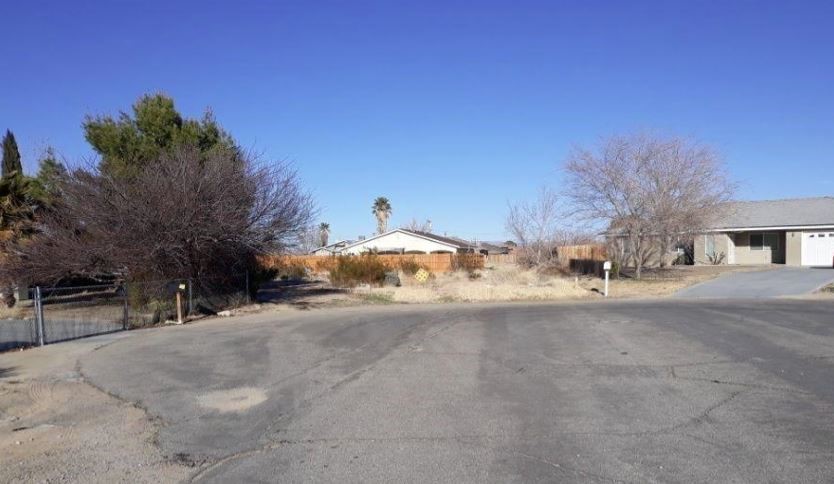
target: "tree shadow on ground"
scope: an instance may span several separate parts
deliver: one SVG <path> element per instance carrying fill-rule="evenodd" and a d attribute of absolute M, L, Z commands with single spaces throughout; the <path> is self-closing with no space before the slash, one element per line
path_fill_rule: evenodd
<path fill-rule="evenodd" d="M 315 300 L 324 296 L 341 295 L 349 293 L 344 289 L 334 288 L 327 285 L 321 281 L 271 281 L 262 285 L 257 294 L 257 303 L 287 304 L 302 309 L 309 309 L 325 305 L 322 301 Z"/>
<path fill-rule="evenodd" d="M 5 378 L 12 377 L 16 375 L 16 373 L 15 368 L 11 367 L 0 367 L 0 379 Z"/>

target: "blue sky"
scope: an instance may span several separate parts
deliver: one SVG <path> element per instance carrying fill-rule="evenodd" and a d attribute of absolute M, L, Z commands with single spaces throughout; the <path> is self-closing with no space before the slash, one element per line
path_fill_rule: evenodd
<path fill-rule="evenodd" d="M 370 205 L 377 195 L 389 196 L 394 209 L 392 225 L 430 217 L 436 231 L 483 239 L 503 239 L 507 200 L 530 198 L 542 183 L 559 188 L 559 168 L 572 144 L 590 144 L 611 133 L 651 129 L 695 137 L 716 147 L 724 156 L 744 199 L 834 195 L 834 2 L 720 2 L 716 1 L 602 2 L 414 2 L 336 2 L 181 1 L 173 2 L 15 2 L 4 5 L 0 44 L 4 73 L 0 82 L 0 128 L 12 128 L 18 139 L 27 169 L 33 170 L 37 154 L 48 143 L 73 162 L 92 155 L 79 127 L 85 114 L 124 111 L 143 93 L 162 90 L 174 97 L 182 113 L 198 117 L 207 106 L 241 143 L 272 159 L 292 160 L 321 206 L 321 219 L 330 223 L 335 238 L 351 238 L 375 230 Z"/>

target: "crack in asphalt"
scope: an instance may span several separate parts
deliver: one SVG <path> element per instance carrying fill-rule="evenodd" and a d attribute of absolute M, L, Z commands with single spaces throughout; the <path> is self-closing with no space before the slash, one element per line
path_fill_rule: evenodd
<path fill-rule="evenodd" d="M 433 339 L 460 324 L 477 319 L 477 314 L 466 314 L 455 317 L 444 313 L 410 324 L 393 334 L 389 341 L 370 341 L 353 348 L 341 350 L 271 384 L 277 386 L 311 373 L 331 361 L 349 358 L 353 355 L 377 346 L 370 354 L 372 362 L 354 370 L 328 386 L 322 386 L 319 392 L 300 400 L 296 406 L 269 423 L 263 433 L 264 439 L 260 445 L 218 458 L 195 458 L 186 453 L 177 453 L 172 457 L 175 461 L 200 468 L 189 478 L 191 482 L 199 481 L 208 474 L 234 461 L 291 445 L 309 445 L 345 442 L 435 442 L 452 441 L 468 445 L 484 446 L 485 440 L 508 438 L 545 438 L 563 435 L 630 437 L 660 435 L 680 432 L 683 436 L 721 448 L 727 447 L 682 431 L 706 423 L 713 423 L 712 413 L 732 402 L 741 395 L 756 390 L 786 392 L 798 395 L 813 395 L 813 393 L 788 387 L 697 377 L 678 376 L 675 368 L 707 367 L 711 365 L 744 364 L 745 359 L 725 359 L 673 364 L 650 364 L 562 363 L 544 354 L 532 352 L 526 354 L 545 360 L 541 368 L 573 369 L 667 369 L 663 374 L 655 375 L 647 374 L 627 375 L 633 377 L 678 380 L 740 387 L 698 413 L 675 424 L 651 430 L 628 432 L 607 431 L 589 432 L 551 432 L 545 435 L 508 433 L 440 436 L 409 436 L 378 438 L 370 437 L 326 437 L 294 440 L 278 437 L 294 430 L 275 427 L 313 407 L 322 398 L 360 379 L 390 358 L 416 354 L 478 357 L 517 373 L 538 366 L 527 361 L 490 355 L 483 352 L 422 351 L 421 344 Z M 626 482 L 609 477 L 591 473 L 518 451 L 488 447 L 501 452 L 507 452 L 542 463 L 562 472 L 566 470 L 603 482 Z M 113 394 L 89 382 L 82 373 L 79 360 L 78 370 L 87 384 L 115 398 L 143 410 L 151 421 L 167 425 L 164 419 L 152 415 L 147 408 Z M 603 332 L 599 334 L 615 348 L 616 344 Z M 427 330 L 420 338 L 413 334 L 423 328 Z M 820 355 L 811 358 L 831 359 L 834 355 Z M 439 322 L 448 323 L 438 328 L 432 328 Z M 187 422 L 192 419 L 184 419 L 176 423 Z M 153 444 L 160 446 L 156 437 Z"/>
<path fill-rule="evenodd" d="M 592 479 L 598 482 L 607 482 L 624 483 L 635 482 L 617 479 L 602 475 L 585 471 L 572 466 L 568 466 L 550 461 L 550 460 L 518 451 L 514 451 L 513 453 L 522 457 L 542 463 L 551 467 L 558 471 L 562 474 L 567 471 Z"/>
<path fill-rule="evenodd" d="M 527 434 L 515 435 L 505 433 L 444 436 L 361 437 L 331 437 L 300 439 L 276 439 L 258 447 L 231 454 L 214 461 L 206 467 L 202 468 L 189 479 L 190 483 L 198 481 L 208 473 L 232 461 L 274 450 L 287 445 L 326 444 L 344 442 L 432 442 L 454 441 L 465 444 L 478 445 L 478 440 L 514 437 L 544 439 L 567 435 L 582 436 L 634 437 L 669 434 L 708 421 L 712 412 L 730 403 L 745 391 L 734 391 L 726 397 L 709 406 L 700 413 L 681 423 L 653 430 L 634 432 L 618 432 L 614 431 L 594 432 L 578 432 L 570 431 L 531 435 Z M 588 476 L 611 482 L 626 482 L 590 473 L 586 473 Z M 553 463 L 516 451 L 509 451 L 552 465 Z M 290 431 L 290 429 L 279 429 L 278 433 Z M 586 472 L 579 469 L 571 469 L 575 472 Z M 500 450 L 491 447 L 492 450 Z M 202 462 L 208 462 L 208 458 Z"/>
<path fill-rule="evenodd" d="M 438 321 L 449 321 L 448 314 L 441 314 L 409 326 L 393 335 L 392 340 L 398 343 L 375 362 L 349 374 L 324 390 L 301 401 L 295 408 L 280 416 L 266 427 L 264 434 L 279 434 L 281 429 L 274 429 L 274 425 L 296 416 L 303 408 L 309 408 L 311 403 L 323 395 L 330 393 L 345 385 L 357 380 L 363 375 L 375 369 L 379 362 L 395 353 L 405 351 L 410 353 L 412 347 L 435 337 L 462 322 L 473 320 L 470 316 L 459 316 L 451 319 L 451 322 L 437 330 L 429 333 L 415 341 L 400 341 L 403 337 L 411 333 L 418 327 L 435 325 Z M 273 384 L 279 384 L 307 373 L 322 366 L 326 362 L 358 352 L 377 342 L 369 342 L 359 346 L 324 359 L 290 376 L 284 378 Z M 207 469 L 210 469 L 248 453 L 256 453 L 268 450 L 273 443 L 282 441 L 272 439 L 265 445 L 220 458 L 210 465 Z M 201 469 L 191 480 L 192 482 L 207 471 Z M 408 345 L 405 349 L 402 345 Z"/>

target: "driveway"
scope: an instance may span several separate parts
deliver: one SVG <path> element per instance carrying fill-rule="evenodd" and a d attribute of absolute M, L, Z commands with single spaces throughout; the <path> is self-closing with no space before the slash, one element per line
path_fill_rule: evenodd
<path fill-rule="evenodd" d="M 774 269 L 746 272 L 733 272 L 679 291 L 675 296 L 681 298 L 728 298 L 732 299 L 747 298 L 767 298 L 808 294 L 834 281 L 834 269 L 825 268 L 778 267 Z"/>
<path fill-rule="evenodd" d="M 154 442 L 170 461 L 190 465 L 194 482 L 825 482 L 834 477 L 834 304 L 828 301 L 687 301 L 566 304 L 356 308 L 264 315 L 138 332 L 82 357 L 79 368 L 86 379 L 109 394 L 144 408 L 160 425 Z M 0 467 L 0 480 L 29 476 L 10 463 Z M 113 460 L 120 461 L 119 448 L 107 448 Z"/>

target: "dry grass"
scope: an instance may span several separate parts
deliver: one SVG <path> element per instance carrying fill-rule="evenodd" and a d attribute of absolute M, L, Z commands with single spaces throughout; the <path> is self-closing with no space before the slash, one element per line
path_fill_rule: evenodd
<path fill-rule="evenodd" d="M 555 276 L 540 275 L 532 271 L 521 269 L 513 265 L 500 265 L 479 271 L 480 277 L 473 280 L 464 272 L 457 272 L 446 274 L 438 274 L 434 278 L 423 284 L 406 275 L 401 276 L 403 287 L 371 289 L 372 293 L 387 294 L 392 302 L 415 303 L 444 302 L 475 302 L 537 300 L 552 300 L 587 297 L 594 294 L 575 284 L 574 280 Z"/>
<path fill-rule="evenodd" d="M 14 307 L 8 308 L 4 305 L 0 305 L 0 320 L 7 319 L 19 319 L 34 318 L 34 308 L 28 303 L 22 303 L 18 302 Z"/>
<path fill-rule="evenodd" d="M 674 266 L 664 269 L 645 270 L 642 279 L 638 280 L 624 276 L 620 279 L 612 279 L 609 283 L 609 297 L 622 298 L 661 297 L 670 295 L 684 288 L 713 279 L 727 273 L 769 269 L 771 266 L 748 266 L 705 265 L 701 266 Z M 582 277 L 579 285 L 589 290 L 603 292 L 604 282 L 601 278 Z"/>

